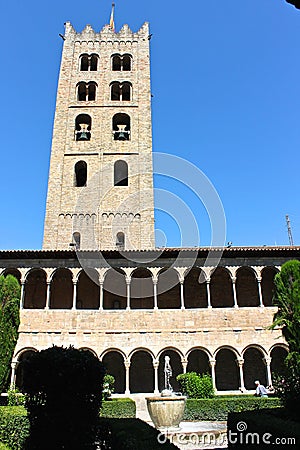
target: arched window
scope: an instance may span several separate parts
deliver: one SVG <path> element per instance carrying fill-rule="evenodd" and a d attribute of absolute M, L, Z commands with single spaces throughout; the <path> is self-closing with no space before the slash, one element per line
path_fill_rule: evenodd
<path fill-rule="evenodd" d="M 119 250 L 123 250 L 125 245 L 125 234 L 122 232 L 118 232 L 116 236 L 116 245 Z"/>
<path fill-rule="evenodd" d="M 86 186 L 87 178 L 87 165 L 85 161 L 80 161 L 75 164 L 75 186 L 77 187 L 81 187 Z"/>
<path fill-rule="evenodd" d="M 121 55 L 117 54 L 116 54 L 112 56 L 112 70 L 115 71 L 131 71 L 131 64 L 132 56 L 128 54 Z"/>
<path fill-rule="evenodd" d="M 94 82 L 84 83 L 86 82 L 79 82 L 77 86 L 77 100 L 80 101 L 94 101 L 96 98 L 96 83 Z"/>
<path fill-rule="evenodd" d="M 80 245 L 81 237 L 79 232 L 74 232 L 73 235 L 72 243 L 73 243 L 76 250 L 79 250 L 80 249 Z"/>
<path fill-rule="evenodd" d="M 114 186 L 128 186 L 128 166 L 126 162 L 122 160 L 119 160 L 115 162 L 114 167 Z"/>
<path fill-rule="evenodd" d="M 76 141 L 89 141 L 91 138 L 91 118 L 89 115 L 85 114 L 81 114 L 76 117 L 75 124 L 75 137 Z"/>
<path fill-rule="evenodd" d="M 80 56 L 80 71 L 97 71 L 98 61 L 98 55 L 94 54 L 88 55 L 89 54 L 84 54 Z"/>
<path fill-rule="evenodd" d="M 128 82 L 121 83 L 117 82 L 113 82 L 111 85 L 111 100 L 116 101 L 130 101 L 131 99 L 131 84 Z"/>
<path fill-rule="evenodd" d="M 130 140 L 130 119 L 129 115 L 123 113 L 119 113 L 113 116 L 113 130 L 114 140 Z"/>

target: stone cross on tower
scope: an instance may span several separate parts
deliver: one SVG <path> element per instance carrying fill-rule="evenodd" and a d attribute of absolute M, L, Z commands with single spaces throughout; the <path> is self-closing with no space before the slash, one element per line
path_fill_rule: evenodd
<path fill-rule="evenodd" d="M 154 216 L 153 193 L 151 104 L 150 83 L 149 28 L 147 22 L 134 34 L 126 24 L 118 33 L 108 24 L 98 33 L 89 25 L 79 34 L 68 21 L 65 28 L 62 58 L 58 86 L 51 155 L 43 245 L 43 249 L 150 249 L 154 247 Z"/>

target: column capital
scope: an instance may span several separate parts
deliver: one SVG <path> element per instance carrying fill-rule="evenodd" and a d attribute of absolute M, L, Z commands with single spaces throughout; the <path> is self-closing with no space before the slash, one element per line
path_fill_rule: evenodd
<path fill-rule="evenodd" d="M 243 366 L 244 362 L 244 359 L 242 357 L 238 357 L 236 360 L 236 361 L 238 365 L 239 366 Z"/>
<path fill-rule="evenodd" d="M 263 358 L 264 362 L 266 365 L 266 366 L 270 366 L 272 358 L 273 357 L 267 356 Z"/>
<path fill-rule="evenodd" d="M 213 367 L 216 365 L 216 359 L 212 358 L 210 358 L 209 361 L 210 366 Z"/>
<path fill-rule="evenodd" d="M 131 362 L 127 360 L 124 362 L 124 364 L 126 369 L 129 369 L 131 364 Z"/>

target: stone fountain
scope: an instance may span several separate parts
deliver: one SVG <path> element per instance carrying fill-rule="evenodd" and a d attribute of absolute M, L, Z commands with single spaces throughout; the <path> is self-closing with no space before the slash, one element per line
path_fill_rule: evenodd
<path fill-rule="evenodd" d="M 155 427 L 160 430 L 166 430 L 175 431 L 180 429 L 179 425 L 182 420 L 184 412 L 186 400 L 186 396 L 179 395 L 174 392 L 169 379 L 172 377 L 172 370 L 169 356 L 165 356 L 164 375 L 165 386 L 160 396 L 150 397 L 146 398 L 148 411 L 152 421 Z"/>

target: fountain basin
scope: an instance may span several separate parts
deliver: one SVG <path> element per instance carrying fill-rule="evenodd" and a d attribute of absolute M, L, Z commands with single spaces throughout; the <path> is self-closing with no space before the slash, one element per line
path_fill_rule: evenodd
<path fill-rule="evenodd" d="M 149 414 L 154 425 L 156 429 L 162 430 L 166 429 L 171 430 L 178 430 L 180 429 L 179 425 L 182 420 L 184 412 L 186 401 L 186 396 L 177 396 L 173 395 L 175 396 L 163 397 L 159 396 L 155 397 L 150 397 L 146 398 L 147 406 Z"/>

